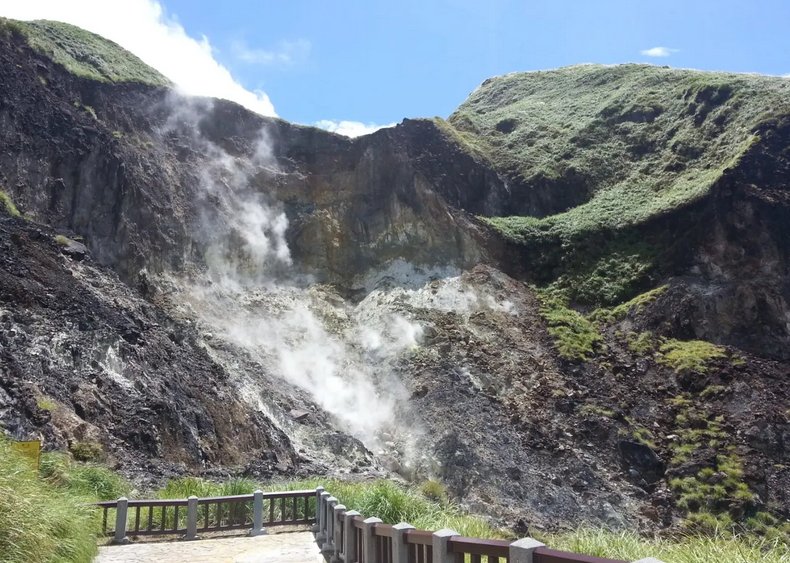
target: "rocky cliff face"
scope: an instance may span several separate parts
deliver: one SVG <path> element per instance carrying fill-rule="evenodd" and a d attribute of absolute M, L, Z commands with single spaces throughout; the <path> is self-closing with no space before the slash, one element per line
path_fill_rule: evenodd
<path fill-rule="evenodd" d="M 698 163 L 688 151 L 692 132 L 720 118 L 729 94 L 688 94 L 681 109 L 648 105 L 597 108 L 573 138 L 573 151 L 548 122 L 534 131 L 497 109 L 530 99 L 495 80 L 490 100 L 485 87 L 448 122 L 416 119 L 356 140 L 255 115 L 230 102 L 183 97 L 162 86 L 81 79 L 30 48 L 21 34 L 0 36 L 0 186 L 24 215 L 0 211 L 0 424 L 13 437 L 43 436 L 48 449 L 97 440 L 117 465 L 143 481 L 174 473 L 288 475 L 326 472 L 440 478 L 465 505 L 514 526 L 551 526 L 584 520 L 616 526 L 667 527 L 702 513 L 744 519 L 769 509 L 788 517 L 787 384 L 788 121 L 784 115 L 741 126 L 741 114 L 728 113 L 716 127 L 736 122 L 721 146 L 712 137 L 694 146 L 705 154 L 731 150 L 727 162 Z M 596 144 L 639 161 L 657 150 L 669 160 L 661 174 L 691 173 L 668 193 L 656 179 L 657 202 L 641 194 L 620 224 L 590 222 L 590 217 L 611 217 L 606 191 L 625 189 L 627 163 L 598 174 L 587 148 Z M 558 163 L 535 173 L 538 152 L 518 152 L 541 144 Z M 490 124 L 485 106 L 473 107 L 480 100 L 495 103 Z M 630 81 L 625 70 L 615 69 L 610 80 Z M 596 74 L 595 89 L 613 87 Z M 725 482 L 706 505 L 699 500 Z"/>

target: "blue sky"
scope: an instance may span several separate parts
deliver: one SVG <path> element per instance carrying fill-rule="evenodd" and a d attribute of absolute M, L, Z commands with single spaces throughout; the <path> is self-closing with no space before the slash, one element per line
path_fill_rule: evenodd
<path fill-rule="evenodd" d="M 71 17 L 73 22 L 113 38 L 159 68 L 174 68 L 152 59 L 165 53 L 143 55 L 147 45 L 136 45 L 105 20 L 122 20 L 127 28 L 136 19 L 121 12 L 121 5 L 136 9 L 159 7 L 158 22 L 182 28 L 182 34 L 209 47 L 211 57 L 228 71 L 237 88 L 258 92 L 260 100 L 267 97 L 279 117 L 301 123 L 347 120 L 367 124 L 389 124 L 407 117 L 449 115 L 484 78 L 508 72 L 554 68 L 577 63 L 650 62 L 678 67 L 785 75 L 790 73 L 790 2 L 786 0 L 596 0 L 483 0 L 387 0 L 300 0 L 280 1 L 222 0 L 159 0 L 104 0 L 90 9 L 91 0 L 27 0 L 26 5 L 39 7 L 29 17 Z M 0 15 L 15 16 L 14 9 L 25 10 L 17 0 L 0 0 Z M 196 61 L 192 74 L 177 82 L 199 80 L 201 66 Z M 158 52 L 178 50 L 161 47 Z"/>
<path fill-rule="evenodd" d="M 206 35 L 219 47 L 244 40 L 250 49 L 277 51 L 286 43 L 308 42 L 311 49 L 292 65 L 240 64 L 229 47 L 218 53 L 218 58 L 233 70 L 246 85 L 266 90 L 282 118 L 304 122 L 340 118 L 384 123 L 416 116 L 447 116 L 487 77 L 515 71 L 545 69 L 586 62 L 609 63 L 640 61 L 692 68 L 783 74 L 790 73 L 790 1 L 666 0 L 655 1 L 623 0 L 578 0 L 524 1 L 508 0 L 304 1 L 278 2 L 166 0 L 166 7 L 176 13 L 187 30 Z M 657 47 L 676 49 L 666 57 L 649 57 L 640 52 Z"/>

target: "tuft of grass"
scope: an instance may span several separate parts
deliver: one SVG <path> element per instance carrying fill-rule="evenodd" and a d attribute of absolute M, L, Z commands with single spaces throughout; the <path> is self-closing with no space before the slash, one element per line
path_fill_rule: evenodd
<path fill-rule="evenodd" d="M 10 196 L 4 191 L 0 190 L 0 207 L 4 208 L 6 212 L 12 216 L 20 217 L 20 213 Z"/>
<path fill-rule="evenodd" d="M 663 293 L 669 288 L 665 285 L 641 294 L 626 302 L 612 308 L 600 308 L 595 310 L 590 316 L 590 320 L 610 324 L 623 319 L 631 313 L 641 313 L 645 308 L 651 304 Z"/>
<path fill-rule="evenodd" d="M 726 357 L 725 348 L 703 341 L 681 341 L 674 339 L 670 339 L 660 347 L 659 363 L 672 368 L 678 373 L 692 371 L 703 373 L 707 370 L 707 364 L 711 359 Z"/>
<path fill-rule="evenodd" d="M 72 241 L 68 237 L 58 234 L 60 235 L 56 235 L 54 239 L 57 244 L 64 246 L 68 246 Z"/>
<path fill-rule="evenodd" d="M 616 531 L 589 528 L 540 538 L 553 548 L 600 557 L 604 557 L 628 561 L 635 561 L 651 557 L 667 563 L 750 563 L 754 562 L 769 563 L 787 563 L 790 559 L 790 548 L 776 539 L 734 535 L 720 530 L 710 535 L 688 535 L 669 537 L 646 538 L 629 531 Z"/>
<path fill-rule="evenodd" d="M 69 450 L 76 461 L 83 462 L 96 462 L 101 461 L 104 457 L 104 452 L 103 447 L 100 443 L 85 441 L 87 442 L 76 442 L 70 445 Z"/>
<path fill-rule="evenodd" d="M 426 480 L 418 488 L 419 492 L 427 499 L 434 502 L 447 502 L 448 497 L 445 489 L 441 482 L 434 480 Z"/>
<path fill-rule="evenodd" d="M 586 361 L 595 353 L 596 346 L 603 340 L 595 325 L 578 312 L 571 309 L 560 299 L 541 297 L 542 305 L 539 312 L 548 325 L 548 332 L 553 336 L 558 354 L 563 358 Z"/>
<path fill-rule="evenodd" d="M 67 454 L 56 452 L 42 454 L 39 471 L 42 479 L 54 487 L 67 491 L 69 494 L 92 501 L 105 500 L 114 500 L 128 494 L 130 490 L 129 484 L 115 472 L 101 465 L 93 463 L 80 463 L 70 460 Z"/>
<path fill-rule="evenodd" d="M 97 537 L 99 533 L 100 521 L 97 511 L 85 504 L 97 498 L 88 494 L 85 487 L 73 488 L 54 483 L 43 475 L 47 460 L 51 459 L 45 454 L 40 475 L 30 467 L 29 463 L 11 450 L 9 442 L 0 434 L 0 559 L 5 563 L 90 563 L 97 553 Z"/>
<path fill-rule="evenodd" d="M 634 333 L 632 332 L 628 333 L 627 338 L 629 349 L 633 352 L 642 356 L 645 356 L 654 352 L 654 339 L 651 331 L 647 331 L 640 333 Z"/>
<path fill-rule="evenodd" d="M 596 405 L 587 403 L 581 406 L 579 410 L 579 413 L 584 416 L 591 416 L 595 415 L 610 418 L 615 418 L 615 412 L 607 409 L 602 408 Z"/>
<path fill-rule="evenodd" d="M 113 42 L 75 26 L 60 22 L 44 20 L 26 21 L 3 20 L 4 27 L 11 27 L 15 32 L 24 36 L 31 48 L 60 65 L 74 75 L 102 82 L 139 82 L 162 87 L 172 87 L 172 82 L 134 55 Z"/>

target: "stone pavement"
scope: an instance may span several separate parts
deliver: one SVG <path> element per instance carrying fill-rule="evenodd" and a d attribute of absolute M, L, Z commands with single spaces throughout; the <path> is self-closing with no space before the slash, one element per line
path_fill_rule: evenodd
<path fill-rule="evenodd" d="M 253 538 L 241 537 L 186 541 L 136 543 L 123 546 L 101 546 L 99 556 L 93 563 L 316 563 L 323 562 L 311 532 L 290 532 L 284 533 L 270 534 Z"/>

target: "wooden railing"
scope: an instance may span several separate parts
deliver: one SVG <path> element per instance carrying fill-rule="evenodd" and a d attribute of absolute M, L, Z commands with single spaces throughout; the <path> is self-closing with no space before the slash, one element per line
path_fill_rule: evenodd
<path fill-rule="evenodd" d="M 197 539 L 198 532 L 209 532 L 250 529 L 250 535 L 261 535 L 266 527 L 315 524 L 316 491 L 312 490 L 302 491 L 264 493 L 260 491 L 247 495 L 201 498 L 195 497 L 173 500 L 129 500 L 122 498 L 115 501 L 94 503 L 97 507 L 103 510 L 102 522 L 104 534 L 114 538 L 114 543 L 127 543 L 130 536 L 182 535 L 186 539 Z M 109 527 L 114 520 L 114 528 Z"/>
<path fill-rule="evenodd" d="M 463 537 L 453 530 L 446 529 L 435 532 L 414 529 L 411 525 L 404 523 L 393 525 L 384 524 L 377 518 L 364 519 L 357 511 L 349 511 L 320 486 L 316 492 L 316 523 L 313 528 L 318 545 L 328 563 L 627 563 L 622 561 L 548 549 L 545 545 L 531 538 L 526 538 L 513 542 Z M 662 563 L 652 558 L 633 563 Z"/>

